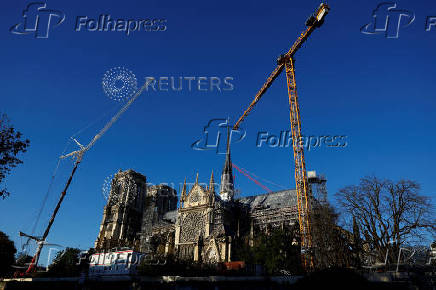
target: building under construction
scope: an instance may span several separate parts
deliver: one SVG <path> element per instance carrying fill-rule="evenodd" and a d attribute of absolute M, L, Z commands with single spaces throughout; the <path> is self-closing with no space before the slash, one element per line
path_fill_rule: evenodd
<path fill-rule="evenodd" d="M 312 250 L 311 213 L 318 200 L 322 203 L 326 201 L 325 178 L 319 177 L 306 171 L 306 165 L 304 155 L 304 147 L 298 144 L 302 137 L 302 126 L 296 85 L 294 59 L 295 55 L 315 29 L 321 27 L 330 7 L 323 2 L 311 16 L 306 21 L 306 27 L 288 51 L 279 57 L 276 66 L 245 111 L 232 128 L 237 130 L 242 123 L 283 70 L 286 74 L 290 114 L 290 122 L 292 135 L 295 176 L 295 190 L 282 191 L 265 195 L 235 200 L 232 167 L 238 168 L 230 161 L 230 150 L 228 141 L 226 159 L 219 185 L 219 192 L 216 193 L 214 177 L 212 173 L 208 186 L 201 186 L 198 182 L 198 175 L 194 185 L 188 190 L 185 182 L 181 195 L 179 208 L 176 210 L 177 196 L 174 189 L 162 186 L 155 188 L 146 187 L 146 177 L 133 171 L 121 172 L 114 178 L 108 203 L 105 207 L 99 234 L 94 246 L 99 250 L 120 246 L 128 246 L 147 252 L 160 247 L 165 254 L 172 253 L 178 257 L 208 262 L 230 261 L 232 257 L 232 243 L 246 229 L 248 220 L 250 236 L 253 236 L 254 225 L 261 229 L 298 224 L 303 265 L 310 269 L 314 265 L 311 256 L 304 254 Z M 80 149 L 63 156 L 76 158 L 75 164 L 42 238 L 27 236 L 39 242 L 37 250 L 27 271 L 30 272 L 38 262 L 41 250 L 74 175 L 83 156 L 128 108 L 142 92 L 150 80 L 149 79 L 91 141 L 87 146 L 81 145 L 77 140 L 73 139 Z"/>
<path fill-rule="evenodd" d="M 181 193 L 179 203 L 176 191 L 167 185 L 147 186 L 146 177 L 132 170 L 118 172 L 112 181 L 111 192 L 107 204 L 104 208 L 103 217 L 95 247 L 97 251 L 107 251 L 119 247 L 128 247 L 140 252 L 164 255 L 170 254 L 182 259 L 207 263 L 228 262 L 234 259 L 232 248 L 242 235 L 252 241 L 259 231 L 265 232 L 274 228 L 291 229 L 299 232 L 297 196 L 296 190 L 284 190 L 234 199 L 235 193 L 230 148 L 228 147 L 224 165 L 219 184 L 215 182 L 213 172 L 207 186 L 202 186 L 197 179 L 191 188 L 187 188 L 186 180 Z M 326 179 L 311 172 L 310 183 L 316 196 L 326 196 L 325 190 L 318 194 L 320 188 L 325 189 Z M 311 203 L 319 203 L 315 198 Z"/>

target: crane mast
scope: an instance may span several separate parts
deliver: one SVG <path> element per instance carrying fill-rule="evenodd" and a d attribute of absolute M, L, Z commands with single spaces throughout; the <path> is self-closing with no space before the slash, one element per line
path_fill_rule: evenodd
<path fill-rule="evenodd" d="M 61 156 L 62 159 L 70 157 L 75 158 L 74 166 L 71 173 L 61 194 L 47 226 L 42 237 L 40 238 L 31 236 L 20 232 L 20 236 L 25 236 L 35 240 L 38 242 L 38 246 L 26 272 L 27 274 L 33 271 L 37 266 L 42 249 L 59 210 L 76 171 L 83 158 L 84 154 L 95 144 L 97 140 L 101 138 L 120 117 L 143 92 L 145 88 L 149 85 L 153 78 L 148 78 L 144 84 L 130 99 L 111 119 L 93 138 L 88 145 L 84 146 L 75 139 L 73 139 L 80 149 L 72 152 L 68 154 Z"/>
<path fill-rule="evenodd" d="M 295 177 L 297 197 L 298 212 L 301 240 L 301 246 L 304 254 L 306 254 L 306 251 L 311 249 L 312 245 L 312 240 L 310 228 L 311 198 L 311 192 L 308 185 L 303 146 L 300 145 L 300 141 L 302 136 L 301 131 L 301 123 L 296 85 L 295 79 L 294 62 L 293 57 L 285 60 L 288 94 L 290 110 L 290 114 L 291 130 L 293 142 L 293 150 L 295 169 Z M 312 267 L 313 262 L 310 255 L 304 255 L 304 264 L 307 266 Z"/>
<path fill-rule="evenodd" d="M 310 253 L 312 246 L 311 225 L 310 221 L 311 205 L 311 191 L 308 184 L 304 153 L 304 148 L 299 144 L 302 136 L 301 129 L 301 120 L 296 85 L 294 63 L 294 55 L 315 29 L 323 24 L 324 18 L 328 13 L 330 8 L 327 4 L 321 3 L 316 12 L 307 19 L 306 24 L 307 28 L 300 35 L 286 54 L 281 55 L 277 61 L 277 66 L 269 76 L 248 107 L 234 125 L 233 129 L 236 130 L 252 110 L 262 97 L 267 90 L 284 69 L 286 73 L 290 115 L 291 130 L 293 142 L 293 152 L 295 168 L 295 179 L 297 196 L 298 216 L 301 239 L 301 247 L 303 259 L 303 265 L 309 269 L 313 267 L 313 259 Z"/>

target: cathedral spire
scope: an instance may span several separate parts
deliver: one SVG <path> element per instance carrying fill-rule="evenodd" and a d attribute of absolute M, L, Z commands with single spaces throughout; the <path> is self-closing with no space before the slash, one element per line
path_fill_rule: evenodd
<path fill-rule="evenodd" d="M 214 180 L 213 169 L 211 175 L 210 179 L 209 188 L 208 188 L 210 193 L 215 193 Z"/>
<path fill-rule="evenodd" d="M 198 184 L 199 175 L 198 171 L 197 173 L 195 183 L 196 184 Z"/>
<path fill-rule="evenodd" d="M 183 186 L 181 196 L 181 200 L 183 203 L 186 199 L 186 177 L 185 177 Z"/>
<path fill-rule="evenodd" d="M 227 131 L 227 148 L 225 161 L 221 177 L 220 194 L 222 200 L 227 201 L 231 200 L 233 199 L 234 191 L 233 176 L 232 169 L 232 165 L 230 153 L 230 142 L 231 138 L 230 137 L 231 133 L 230 130 L 230 126 L 228 126 Z"/>

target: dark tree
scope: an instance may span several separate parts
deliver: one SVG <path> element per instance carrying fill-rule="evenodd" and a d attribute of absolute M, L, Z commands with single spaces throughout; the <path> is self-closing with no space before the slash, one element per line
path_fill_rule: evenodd
<path fill-rule="evenodd" d="M 22 134 L 18 131 L 16 131 L 14 127 L 10 124 L 6 114 L 0 115 L 0 184 L 10 172 L 10 170 L 23 162 L 16 156 L 20 153 L 26 152 L 30 142 L 28 139 L 22 140 Z M 11 194 L 4 188 L 0 190 L 0 197 L 5 198 Z"/>
<path fill-rule="evenodd" d="M 15 264 L 18 266 L 23 267 L 28 266 L 31 261 L 33 257 L 29 255 L 24 253 L 20 253 L 17 258 Z"/>
<path fill-rule="evenodd" d="M 79 276 L 81 268 L 79 259 L 80 249 L 74 248 L 66 248 L 64 251 L 58 252 L 52 263 L 49 267 L 48 274 L 56 276 Z"/>
<path fill-rule="evenodd" d="M 15 258 L 16 249 L 13 242 L 9 238 L 6 234 L 0 231 L 0 277 L 2 277 L 13 272 L 12 271 L 11 265 L 15 262 Z"/>
<path fill-rule="evenodd" d="M 312 252 L 314 259 L 314 266 L 316 270 L 319 270 L 333 268 L 340 268 L 352 266 L 356 266 L 353 260 L 353 255 L 352 251 L 353 245 L 353 239 L 351 233 L 338 226 L 338 215 L 333 208 L 328 204 L 324 204 L 322 205 L 317 205 L 313 210 L 311 221 L 312 242 L 313 246 Z"/>
<path fill-rule="evenodd" d="M 398 254 L 400 247 L 406 244 L 416 244 L 422 242 L 426 233 L 434 234 L 436 229 L 436 222 L 433 205 L 428 197 L 424 196 L 419 193 L 420 187 L 416 182 L 409 180 L 401 180 L 397 182 L 380 179 L 376 177 L 366 177 L 361 179 L 360 184 L 346 187 L 340 190 L 336 195 L 338 202 L 342 208 L 346 220 L 351 224 L 353 217 L 355 218 L 355 227 L 359 228 L 363 235 L 366 251 L 371 254 L 366 257 L 373 256 L 377 262 L 383 262 L 387 252 L 389 261 L 393 262 Z"/>
<path fill-rule="evenodd" d="M 293 274 L 302 272 L 300 251 L 297 225 L 293 227 L 281 228 L 270 228 L 265 231 L 259 229 L 255 230 L 256 234 L 253 241 L 253 245 L 251 247 L 246 241 L 240 244 L 236 249 L 236 254 L 240 260 L 244 260 L 248 263 L 253 264 L 262 264 L 268 274 L 280 274 L 283 270 Z"/>
<path fill-rule="evenodd" d="M 359 225 L 358 225 L 355 217 L 353 215 L 353 239 L 351 247 L 352 247 L 353 263 L 359 269 L 362 265 L 363 246 L 360 231 Z"/>

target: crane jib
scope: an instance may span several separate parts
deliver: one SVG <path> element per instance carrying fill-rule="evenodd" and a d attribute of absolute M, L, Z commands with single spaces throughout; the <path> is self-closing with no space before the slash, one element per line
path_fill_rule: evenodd
<path fill-rule="evenodd" d="M 248 107 L 234 125 L 233 130 L 238 129 L 240 125 L 265 93 L 286 66 L 286 74 L 290 114 L 290 119 L 293 142 L 293 149 L 296 190 L 297 194 L 298 218 L 300 228 L 301 240 L 301 253 L 303 265 L 308 269 L 312 269 L 314 265 L 313 258 L 311 253 L 312 245 L 311 224 L 310 220 L 312 195 L 308 182 L 303 148 L 295 141 L 300 139 L 302 135 L 301 130 L 301 120 L 295 79 L 294 60 L 294 55 L 315 29 L 323 24 L 324 18 L 329 13 L 329 5 L 322 3 L 314 14 L 310 16 L 306 23 L 307 28 L 300 35 L 286 54 L 281 55 L 277 61 L 277 66 L 269 76 Z"/>
<path fill-rule="evenodd" d="M 324 21 L 324 17 L 328 14 L 329 8 L 327 4 L 322 3 L 319 7 L 316 12 L 313 16 L 314 20 L 299 37 L 294 43 L 287 53 L 279 57 L 277 66 L 270 75 L 267 80 L 255 96 L 253 100 L 243 114 L 234 125 L 233 130 L 239 129 L 240 124 L 251 111 L 266 91 L 271 85 L 274 80 L 279 76 L 282 71 L 284 67 L 284 63 L 285 59 L 291 58 L 298 50 L 311 34 L 314 30 L 322 25 Z"/>

